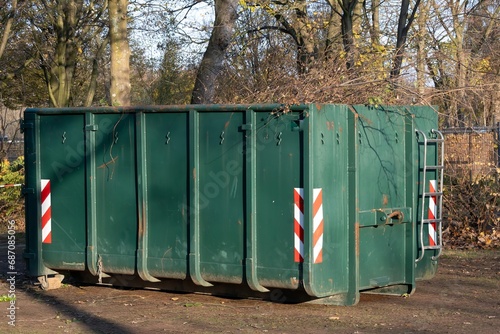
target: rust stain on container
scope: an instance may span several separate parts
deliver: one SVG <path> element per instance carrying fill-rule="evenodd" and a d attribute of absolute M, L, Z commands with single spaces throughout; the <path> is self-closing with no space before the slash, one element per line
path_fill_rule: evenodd
<path fill-rule="evenodd" d="M 144 235 L 146 227 L 146 204 L 143 200 L 142 205 L 142 212 L 140 217 L 139 215 L 138 233 L 139 237 L 142 237 Z"/>
<path fill-rule="evenodd" d="M 387 206 L 389 202 L 388 196 L 385 194 L 383 196 L 382 202 L 383 206 Z"/>
<path fill-rule="evenodd" d="M 360 253 L 359 244 L 360 237 L 359 230 L 359 222 L 356 222 L 355 225 L 355 253 L 357 258 L 359 258 Z"/>
<path fill-rule="evenodd" d="M 100 169 L 98 168 L 104 168 L 111 164 L 115 163 L 117 161 L 118 157 L 117 155 L 117 157 L 113 157 L 112 160 L 109 161 L 104 163 L 96 168 Z"/>
<path fill-rule="evenodd" d="M 231 114 L 228 121 L 225 123 L 224 128 L 225 129 L 227 129 L 229 126 L 232 118 L 234 114 L 234 112 L 232 113 Z"/>

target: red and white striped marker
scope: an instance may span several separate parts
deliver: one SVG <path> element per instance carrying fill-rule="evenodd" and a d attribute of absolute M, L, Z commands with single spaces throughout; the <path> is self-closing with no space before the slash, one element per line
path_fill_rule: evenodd
<path fill-rule="evenodd" d="M 304 193 L 303 188 L 294 188 L 294 262 L 303 262 L 304 252 Z M 323 236 L 323 216 L 322 193 L 322 188 L 315 188 L 313 191 L 313 263 L 322 263 Z"/>
<path fill-rule="evenodd" d="M 436 219 L 437 209 L 437 197 L 432 195 L 429 199 L 428 214 L 428 219 Z M 435 222 L 432 222 L 428 224 L 429 243 L 430 246 L 435 246 L 437 245 L 437 241 L 436 224 Z M 436 180 L 430 180 L 429 183 L 429 192 L 436 192 Z"/>
<path fill-rule="evenodd" d="M 323 212 L 322 189 L 320 188 L 316 189 L 313 189 L 313 263 L 322 263 L 323 236 Z"/>
<path fill-rule="evenodd" d="M 0 185 L 0 188 L 6 188 L 15 187 L 19 187 L 23 185 L 21 184 L 2 184 L 4 185 Z"/>
<path fill-rule="evenodd" d="M 51 243 L 51 197 L 50 180 L 46 179 L 41 179 L 41 216 L 42 238 L 42 243 Z"/>
<path fill-rule="evenodd" d="M 294 262 L 303 262 L 304 248 L 304 209 L 303 188 L 294 188 Z"/>

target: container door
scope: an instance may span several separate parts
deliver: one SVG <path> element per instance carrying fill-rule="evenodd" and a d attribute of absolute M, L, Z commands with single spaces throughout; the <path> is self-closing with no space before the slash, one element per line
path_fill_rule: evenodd
<path fill-rule="evenodd" d="M 146 121 L 145 128 L 146 142 L 145 148 L 146 154 L 146 198 L 145 202 L 147 222 L 147 257 L 149 273 L 155 277 L 176 278 L 184 279 L 188 271 L 187 266 L 188 243 L 187 239 L 189 207 L 185 204 L 189 203 L 188 156 L 188 113 L 145 113 Z"/>
<path fill-rule="evenodd" d="M 85 190 L 85 164 L 86 158 L 84 134 L 84 116 L 80 114 L 70 115 L 40 115 L 39 120 L 39 141 L 40 191 L 42 246 L 42 255 L 45 266 L 51 269 L 65 270 L 85 270 L 85 262 L 86 231 Z"/>
<path fill-rule="evenodd" d="M 355 106 L 359 115 L 357 136 L 359 152 L 359 223 L 360 227 L 359 238 L 359 253 L 360 289 L 367 289 L 397 284 L 411 284 L 413 280 L 413 232 L 412 227 L 413 185 L 412 152 L 411 145 L 413 138 L 411 119 L 404 110 L 390 109 L 378 109 Z"/>
<path fill-rule="evenodd" d="M 243 149 L 244 133 L 240 130 L 243 123 L 243 112 L 202 112 L 198 114 L 199 120 L 199 201 L 198 205 L 199 229 L 200 271 L 204 280 L 212 282 L 243 283 L 244 235 L 244 172 Z"/>
<path fill-rule="evenodd" d="M 256 113 L 256 182 L 257 250 L 257 256 L 258 262 L 257 275 L 260 284 L 266 287 L 297 289 L 301 276 L 300 243 L 295 243 L 296 236 L 294 232 L 294 191 L 303 188 L 303 155 L 302 138 L 303 132 L 299 128 L 301 115 L 297 112 L 291 112 L 278 117 L 272 113 Z"/>
<path fill-rule="evenodd" d="M 131 114 L 95 114 L 95 124 L 110 124 L 110 127 L 99 127 L 96 132 L 95 163 L 96 167 L 95 194 L 97 250 L 97 256 L 102 272 L 107 273 L 133 274 L 135 270 L 135 263 L 137 244 L 137 210 L 136 187 L 136 160 L 135 149 L 136 145 L 135 130 L 135 116 Z"/>

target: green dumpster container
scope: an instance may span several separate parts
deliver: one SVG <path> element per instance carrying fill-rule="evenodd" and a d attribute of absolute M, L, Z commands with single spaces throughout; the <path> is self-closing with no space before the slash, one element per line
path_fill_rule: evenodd
<path fill-rule="evenodd" d="M 276 105 L 201 105 L 111 108 L 27 109 L 22 127 L 25 133 L 26 257 L 29 273 L 40 280 L 43 288 L 56 287 L 65 273 L 74 274 L 81 281 L 241 296 L 253 296 L 281 301 L 317 300 L 346 305 L 357 304 L 360 292 L 395 294 L 413 293 L 417 279 L 428 279 L 435 274 L 441 249 L 442 161 L 443 140 L 437 126 L 437 114 L 432 108 L 415 106 L 379 107 L 318 104 L 285 106 Z"/>

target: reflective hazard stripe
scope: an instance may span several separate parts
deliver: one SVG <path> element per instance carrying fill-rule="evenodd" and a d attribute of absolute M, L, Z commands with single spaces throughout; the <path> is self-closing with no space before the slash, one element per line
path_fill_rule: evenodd
<path fill-rule="evenodd" d="M 303 188 L 294 188 L 294 262 L 304 262 L 304 192 Z M 322 263 L 323 237 L 323 211 L 322 188 L 315 188 L 313 191 L 313 236 L 312 241 L 313 247 L 312 251 L 313 255 L 313 263 Z"/>
<path fill-rule="evenodd" d="M 313 263 L 322 263 L 323 236 L 323 212 L 322 189 L 320 188 L 313 190 L 313 237 Z"/>
<path fill-rule="evenodd" d="M 50 180 L 46 179 L 41 179 L 41 219 L 42 239 L 42 243 L 51 243 L 51 197 Z"/>
<path fill-rule="evenodd" d="M 294 188 L 294 262 L 303 262 L 304 248 L 304 209 L 303 188 Z"/>
<path fill-rule="evenodd" d="M 428 224 L 429 244 L 431 246 L 435 246 L 437 245 L 436 241 L 437 237 L 436 228 L 436 222 L 432 222 Z M 437 199 L 436 196 L 432 196 L 429 198 L 428 215 L 428 219 L 436 219 L 436 218 L 437 202 L 436 204 Z M 429 183 L 429 192 L 436 192 L 436 180 L 430 180 Z"/>

